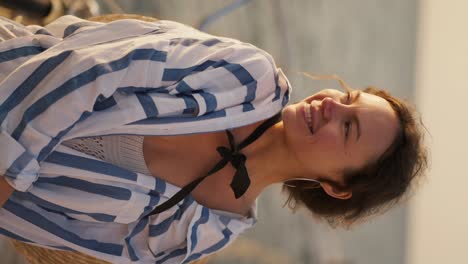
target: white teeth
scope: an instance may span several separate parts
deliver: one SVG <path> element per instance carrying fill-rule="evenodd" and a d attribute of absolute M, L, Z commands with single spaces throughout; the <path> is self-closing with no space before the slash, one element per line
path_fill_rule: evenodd
<path fill-rule="evenodd" d="M 305 115 L 307 124 L 311 132 L 312 133 L 313 133 L 312 118 L 310 107 L 310 105 L 309 105 L 305 107 Z"/>

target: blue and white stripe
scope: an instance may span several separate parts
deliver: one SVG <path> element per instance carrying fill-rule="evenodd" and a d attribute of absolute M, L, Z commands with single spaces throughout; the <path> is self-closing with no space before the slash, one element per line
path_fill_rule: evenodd
<path fill-rule="evenodd" d="M 72 16 L 64 16 L 45 27 L 33 26 L 25 27 L 5 19 L 0 19 L 0 145 L 4 151 L 0 152 L 0 172 L 16 190 L 0 211 L 0 234 L 23 241 L 51 248 L 79 251 L 115 263 L 186 263 L 204 257 L 225 247 L 237 236 L 256 222 L 255 211 L 249 218 L 209 209 L 199 204 L 190 196 L 163 213 L 149 217 L 148 213 L 177 192 L 180 188 L 151 176 L 134 172 L 64 146 L 61 142 L 74 138 L 116 134 L 153 135 L 175 135 L 218 131 L 247 125 L 270 117 L 281 111 L 289 99 L 290 84 L 269 54 L 251 45 L 227 38 L 213 36 L 172 21 L 146 22 L 134 20 L 123 20 L 106 24 L 86 21 Z"/>

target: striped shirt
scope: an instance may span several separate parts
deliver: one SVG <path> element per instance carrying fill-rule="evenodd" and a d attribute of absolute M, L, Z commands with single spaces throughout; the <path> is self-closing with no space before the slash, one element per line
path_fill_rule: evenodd
<path fill-rule="evenodd" d="M 71 16 L 65 16 L 44 27 L 34 26 L 23 26 L 7 19 L 0 19 L 0 147 L 0 172 L 16 190 L 0 211 L 0 233 L 9 237 L 51 248 L 78 251 L 115 263 L 188 263 L 224 248 L 236 237 L 256 222 L 255 212 L 249 217 L 232 214 L 223 214 L 199 204 L 189 195 L 177 205 L 161 214 L 148 216 L 149 212 L 175 194 L 180 188 L 155 177 L 126 169 L 63 145 L 63 141 L 77 138 L 107 135 L 174 135 L 219 131 L 247 125 L 271 117 L 280 111 L 289 100 L 290 84 L 270 55 L 252 45 L 228 38 L 213 36 L 172 21 L 145 22 L 136 20 L 119 20 L 107 24 L 87 21 Z"/>

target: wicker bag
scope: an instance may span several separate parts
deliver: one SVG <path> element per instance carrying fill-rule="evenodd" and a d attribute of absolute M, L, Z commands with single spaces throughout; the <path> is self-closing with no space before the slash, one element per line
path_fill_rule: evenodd
<path fill-rule="evenodd" d="M 83 254 L 83 253 L 50 249 L 32 245 L 15 240 L 11 239 L 9 240 L 15 248 L 17 252 L 23 255 L 30 264 L 92 264 L 107 264 L 110 263 L 105 261 Z"/>

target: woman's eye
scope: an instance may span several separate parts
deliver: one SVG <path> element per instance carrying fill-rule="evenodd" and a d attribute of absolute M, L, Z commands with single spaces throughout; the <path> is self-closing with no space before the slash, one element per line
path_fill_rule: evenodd
<path fill-rule="evenodd" d="M 347 121 L 345 123 L 345 139 L 346 139 L 348 138 L 351 126 L 351 122 Z"/>

